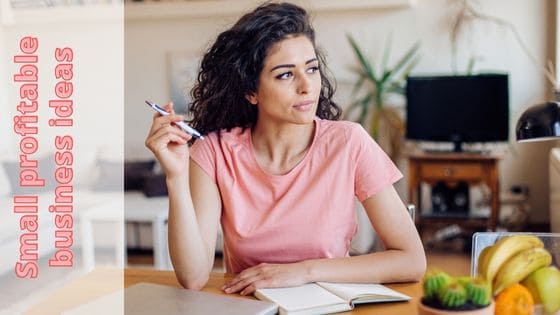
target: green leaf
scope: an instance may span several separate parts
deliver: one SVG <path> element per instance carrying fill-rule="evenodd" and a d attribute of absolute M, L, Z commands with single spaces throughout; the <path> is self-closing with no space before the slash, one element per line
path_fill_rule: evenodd
<path fill-rule="evenodd" d="M 386 84 L 391 77 L 393 72 L 392 70 L 388 70 L 390 71 L 385 71 L 382 76 L 380 80 L 383 84 Z"/>
<path fill-rule="evenodd" d="M 367 59 L 362 52 L 360 48 L 356 42 L 350 34 L 346 34 L 346 36 L 354 52 L 357 57 L 360 64 L 366 75 L 373 81 L 377 81 L 373 68 Z"/>
<path fill-rule="evenodd" d="M 409 61 L 413 58 L 420 47 L 420 43 L 416 42 L 406 53 L 397 63 L 393 69 L 392 70 L 392 74 L 395 74 L 399 72 L 402 68 L 406 66 Z"/>
<path fill-rule="evenodd" d="M 388 61 L 392 45 L 392 37 L 393 33 L 391 31 L 389 35 L 388 35 L 384 53 L 381 66 L 382 72 L 386 72 L 387 70 Z"/>
<path fill-rule="evenodd" d="M 390 83 L 388 87 L 386 88 L 386 92 L 388 93 L 405 94 L 405 86 L 404 82 L 400 81 L 397 81 Z"/>
<path fill-rule="evenodd" d="M 407 78 L 419 62 L 420 60 L 420 56 L 416 56 L 408 65 L 403 71 L 402 75 L 401 76 L 398 81 L 406 81 Z"/>

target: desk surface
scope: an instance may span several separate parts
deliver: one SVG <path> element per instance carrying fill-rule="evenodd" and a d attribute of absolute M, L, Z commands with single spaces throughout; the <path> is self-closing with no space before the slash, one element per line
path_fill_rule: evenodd
<path fill-rule="evenodd" d="M 407 302 L 385 303 L 365 304 L 359 305 L 351 312 L 339 313 L 342 314 L 382 314 L 386 315 L 399 314 L 406 314 L 413 315 L 417 314 L 417 304 L 422 294 L 421 283 L 407 283 L 405 284 L 387 284 L 386 286 L 403 293 L 412 297 L 412 300 Z M 147 282 L 175 286 L 180 287 L 172 271 L 162 271 L 143 269 L 125 269 L 124 286 L 127 287 L 142 282 Z M 225 294 L 220 289 L 226 280 L 232 276 L 219 273 L 212 273 L 208 282 L 203 291 L 221 294 Z"/>
<path fill-rule="evenodd" d="M 118 279 L 123 279 L 123 271 L 115 269 L 97 269 L 55 291 L 42 302 L 35 305 L 25 314 L 59 314 L 64 311 L 71 309 L 122 289 L 122 282 Z M 347 312 L 342 314 L 402 314 L 413 315 L 417 314 L 417 304 L 422 293 L 421 283 L 409 283 L 405 284 L 390 284 L 386 286 L 413 297 L 407 302 L 364 304 L 358 306 L 351 312 Z M 144 282 L 180 287 L 172 271 L 163 271 L 151 269 L 124 269 L 124 288 L 128 287 L 137 283 Z M 231 275 L 219 273 L 212 273 L 208 283 L 202 291 L 224 294 L 220 288 Z"/>

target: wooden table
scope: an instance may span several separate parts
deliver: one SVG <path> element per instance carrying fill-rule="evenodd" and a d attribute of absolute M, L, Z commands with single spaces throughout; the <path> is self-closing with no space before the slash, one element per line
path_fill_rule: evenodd
<path fill-rule="evenodd" d="M 421 283 L 407 283 L 405 284 L 387 284 L 386 286 L 403 293 L 412 297 L 412 300 L 405 302 L 367 304 L 358 305 L 352 312 L 339 313 L 342 314 L 382 314 L 387 315 L 398 314 L 417 315 L 417 304 L 422 294 Z M 147 282 L 180 287 L 173 272 L 167 271 L 159 271 L 143 269 L 126 269 L 125 272 L 124 286 L 127 287 L 142 282 Z M 220 294 L 225 294 L 220 289 L 227 279 L 231 279 L 233 275 L 218 273 L 212 273 L 208 282 L 203 291 Z M 253 299 L 253 297 L 245 297 Z"/>
<path fill-rule="evenodd" d="M 97 269 L 87 275 L 72 282 L 60 289 L 55 291 L 42 302 L 34 306 L 27 314 L 59 314 L 64 311 L 68 310 L 116 291 L 123 288 L 115 285 L 122 276 L 122 270 Z M 382 314 L 386 315 L 397 314 L 417 315 L 417 304 L 422 294 L 421 283 L 407 283 L 405 284 L 388 284 L 387 286 L 412 297 L 411 301 L 405 302 L 366 304 L 359 305 L 351 312 L 341 314 Z M 173 272 L 150 269 L 124 269 L 124 288 L 128 287 L 137 283 L 145 282 L 180 287 Z M 203 291 L 219 294 L 225 294 L 220 289 L 227 279 L 231 279 L 232 275 L 220 273 L 212 273 L 208 283 L 203 289 Z M 254 297 L 244 297 L 252 299 Z"/>

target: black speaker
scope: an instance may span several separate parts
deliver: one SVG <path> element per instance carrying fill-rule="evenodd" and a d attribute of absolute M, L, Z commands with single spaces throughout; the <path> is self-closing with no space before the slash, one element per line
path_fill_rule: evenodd
<path fill-rule="evenodd" d="M 432 188 L 431 195 L 432 211 L 436 213 L 445 213 L 449 211 L 449 189 L 445 182 L 439 180 Z"/>
<path fill-rule="evenodd" d="M 439 181 L 432 187 L 431 198 L 433 212 L 438 213 L 469 213 L 469 185 L 465 182 L 460 182 L 454 187 L 449 187 L 444 181 Z"/>
<path fill-rule="evenodd" d="M 459 182 L 456 187 L 450 190 L 450 196 L 449 200 L 450 202 L 449 207 L 450 211 L 458 213 L 469 213 L 469 185 L 465 182 Z"/>

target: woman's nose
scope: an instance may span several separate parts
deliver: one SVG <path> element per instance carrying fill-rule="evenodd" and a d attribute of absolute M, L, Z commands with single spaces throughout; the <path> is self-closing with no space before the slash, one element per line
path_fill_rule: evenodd
<path fill-rule="evenodd" d="M 297 90 L 298 95 L 299 94 L 307 94 L 310 92 L 311 86 L 311 78 L 305 75 L 301 75 L 298 81 Z"/>

